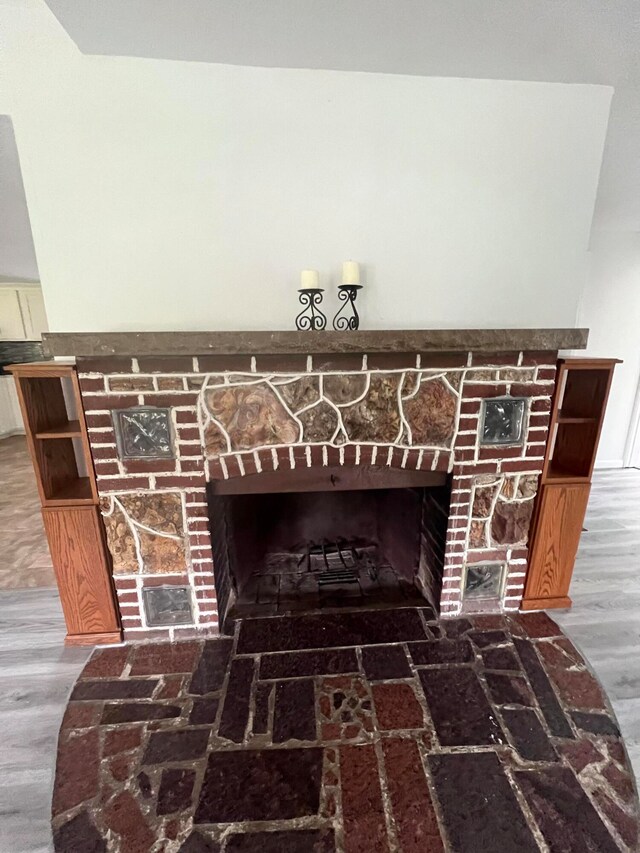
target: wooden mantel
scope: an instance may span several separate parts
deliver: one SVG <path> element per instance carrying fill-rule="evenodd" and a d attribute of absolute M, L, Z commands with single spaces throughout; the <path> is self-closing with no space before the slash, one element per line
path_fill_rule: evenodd
<path fill-rule="evenodd" d="M 349 332 L 249 331 L 171 332 L 45 333 L 43 339 L 45 352 L 51 356 L 95 357 L 100 356 L 144 356 L 217 354 L 222 355 L 362 353 L 461 351 L 492 352 L 573 350 L 586 348 L 589 330 L 575 328 L 521 329 L 401 330 L 373 330 Z"/>

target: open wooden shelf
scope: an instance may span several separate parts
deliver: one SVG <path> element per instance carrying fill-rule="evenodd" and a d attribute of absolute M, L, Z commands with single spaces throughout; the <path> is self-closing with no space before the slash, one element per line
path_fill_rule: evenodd
<path fill-rule="evenodd" d="M 43 517 L 67 628 L 66 644 L 97 644 L 118 642 L 122 635 L 112 578 L 110 557 L 98 503 L 98 496 L 77 374 L 73 365 L 56 362 L 16 364 L 8 369 L 14 374 L 29 449 L 36 477 Z"/>
<path fill-rule="evenodd" d="M 44 503 L 45 506 L 90 505 L 95 504 L 92 492 L 91 481 L 89 477 L 78 477 L 77 479 L 68 483 L 61 488 L 55 491 L 48 497 Z"/>
<path fill-rule="evenodd" d="M 559 424 L 573 424 L 596 423 L 598 418 L 592 417 L 576 417 L 568 415 L 564 415 L 561 411 L 559 414 L 556 422 Z"/>
<path fill-rule="evenodd" d="M 549 438 L 530 536 L 529 567 L 524 595 L 521 606 L 522 610 L 568 607 L 571 603 L 568 593 L 588 499 L 594 464 L 616 359 L 560 359 L 556 389 L 551 415 Z"/>
<path fill-rule="evenodd" d="M 72 420 L 36 433 L 35 437 L 42 440 L 64 438 L 82 437 L 83 433 L 79 420 Z"/>

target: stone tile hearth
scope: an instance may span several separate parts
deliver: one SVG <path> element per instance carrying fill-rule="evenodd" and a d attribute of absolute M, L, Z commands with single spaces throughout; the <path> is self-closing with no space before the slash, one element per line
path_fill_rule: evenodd
<path fill-rule="evenodd" d="M 55 846 L 57 853 L 352 853 L 450 851 L 461 853 L 637 851 L 638 801 L 625 750 L 607 699 L 576 649 L 546 615 L 472 617 L 438 622 L 429 607 L 249 619 L 237 624 L 234 637 L 110 648 L 96 651 L 76 683 L 61 727 L 52 811 Z"/>

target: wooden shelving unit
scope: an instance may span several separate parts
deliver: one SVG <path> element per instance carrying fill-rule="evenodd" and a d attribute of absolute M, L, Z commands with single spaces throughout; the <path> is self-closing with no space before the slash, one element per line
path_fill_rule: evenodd
<path fill-rule="evenodd" d="M 41 503 L 43 517 L 67 628 L 66 644 L 94 644 L 120 642 L 122 636 L 112 581 L 110 559 L 98 506 L 98 497 L 77 375 L 73 365 L 50 362 L 15 365 L 9 368 L 14 376 Z"/>
<path fill-rule="evenodd" d="M 551 417 L 549 438 L 532 527 L 528 576 L 521 608 L 525 610 L 570 607 L 571 601 L 568 595 L 575 559 L 590 491 L 592 474 L 614 369 L 619 361 L 614 359 L 560 359 L 557 386 Z"/>

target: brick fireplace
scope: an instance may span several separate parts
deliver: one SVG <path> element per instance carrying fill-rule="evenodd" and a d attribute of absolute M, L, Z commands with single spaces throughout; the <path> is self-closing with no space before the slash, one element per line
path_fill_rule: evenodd
<path fill-rule="evenodd" d="M 128 343 L 128 354 L 77 354 L 77 366 L 125 638 L 134 639 L 217 631 L 247 585 L 247 548 L 239 568 L 228 552 L 243 513 L 230 503 L 243 496 L 244 512 L 255 520 L 259 497 L 289 516 L 292 508 L 323 504 L 323 512 L 342 518 L 336 534 L 348 554 L 355 540 L 359 557 L 386 536 L 384 563 L 403 562 L 395 554 L 417 542 L 399 573 L 403 595 L 426 597 L 445 618 L 469 612 L 518 611 L 527 568 L 527 537 L 546 446 L 560 335 L 555 333 L 545 349 L 487 349 L 486 344 L 459 351 L 418 351 L 396 342 L 392 351 L 338 352 L 320 356 L 314 352 L 221 352 L 187 355 L 144 354 Z M 376 504 L 377 529 L 383 516 L 386 532 L 370 543 L 361 528 L 350 533 L 345 526 L 345 503 L 358 491 L 357 514 Z M 388 517 L 397 511 L 406 513 L 406 542 L 395 527 L 391 547 Z M 296 538 L 295 544 L 310 551 L 316 566 L 323 543 Z M 577 329 L 564 333 L 565 346 L 576 346 Z M 504 334 L 527 341 L 532 331 L 519 330 Z M 307 554 L 297 575 L 313 565 Z M 372 337 L 397 333 L 365 333 Z M 329 498 L 339 502 L 327 510 Z"/>

